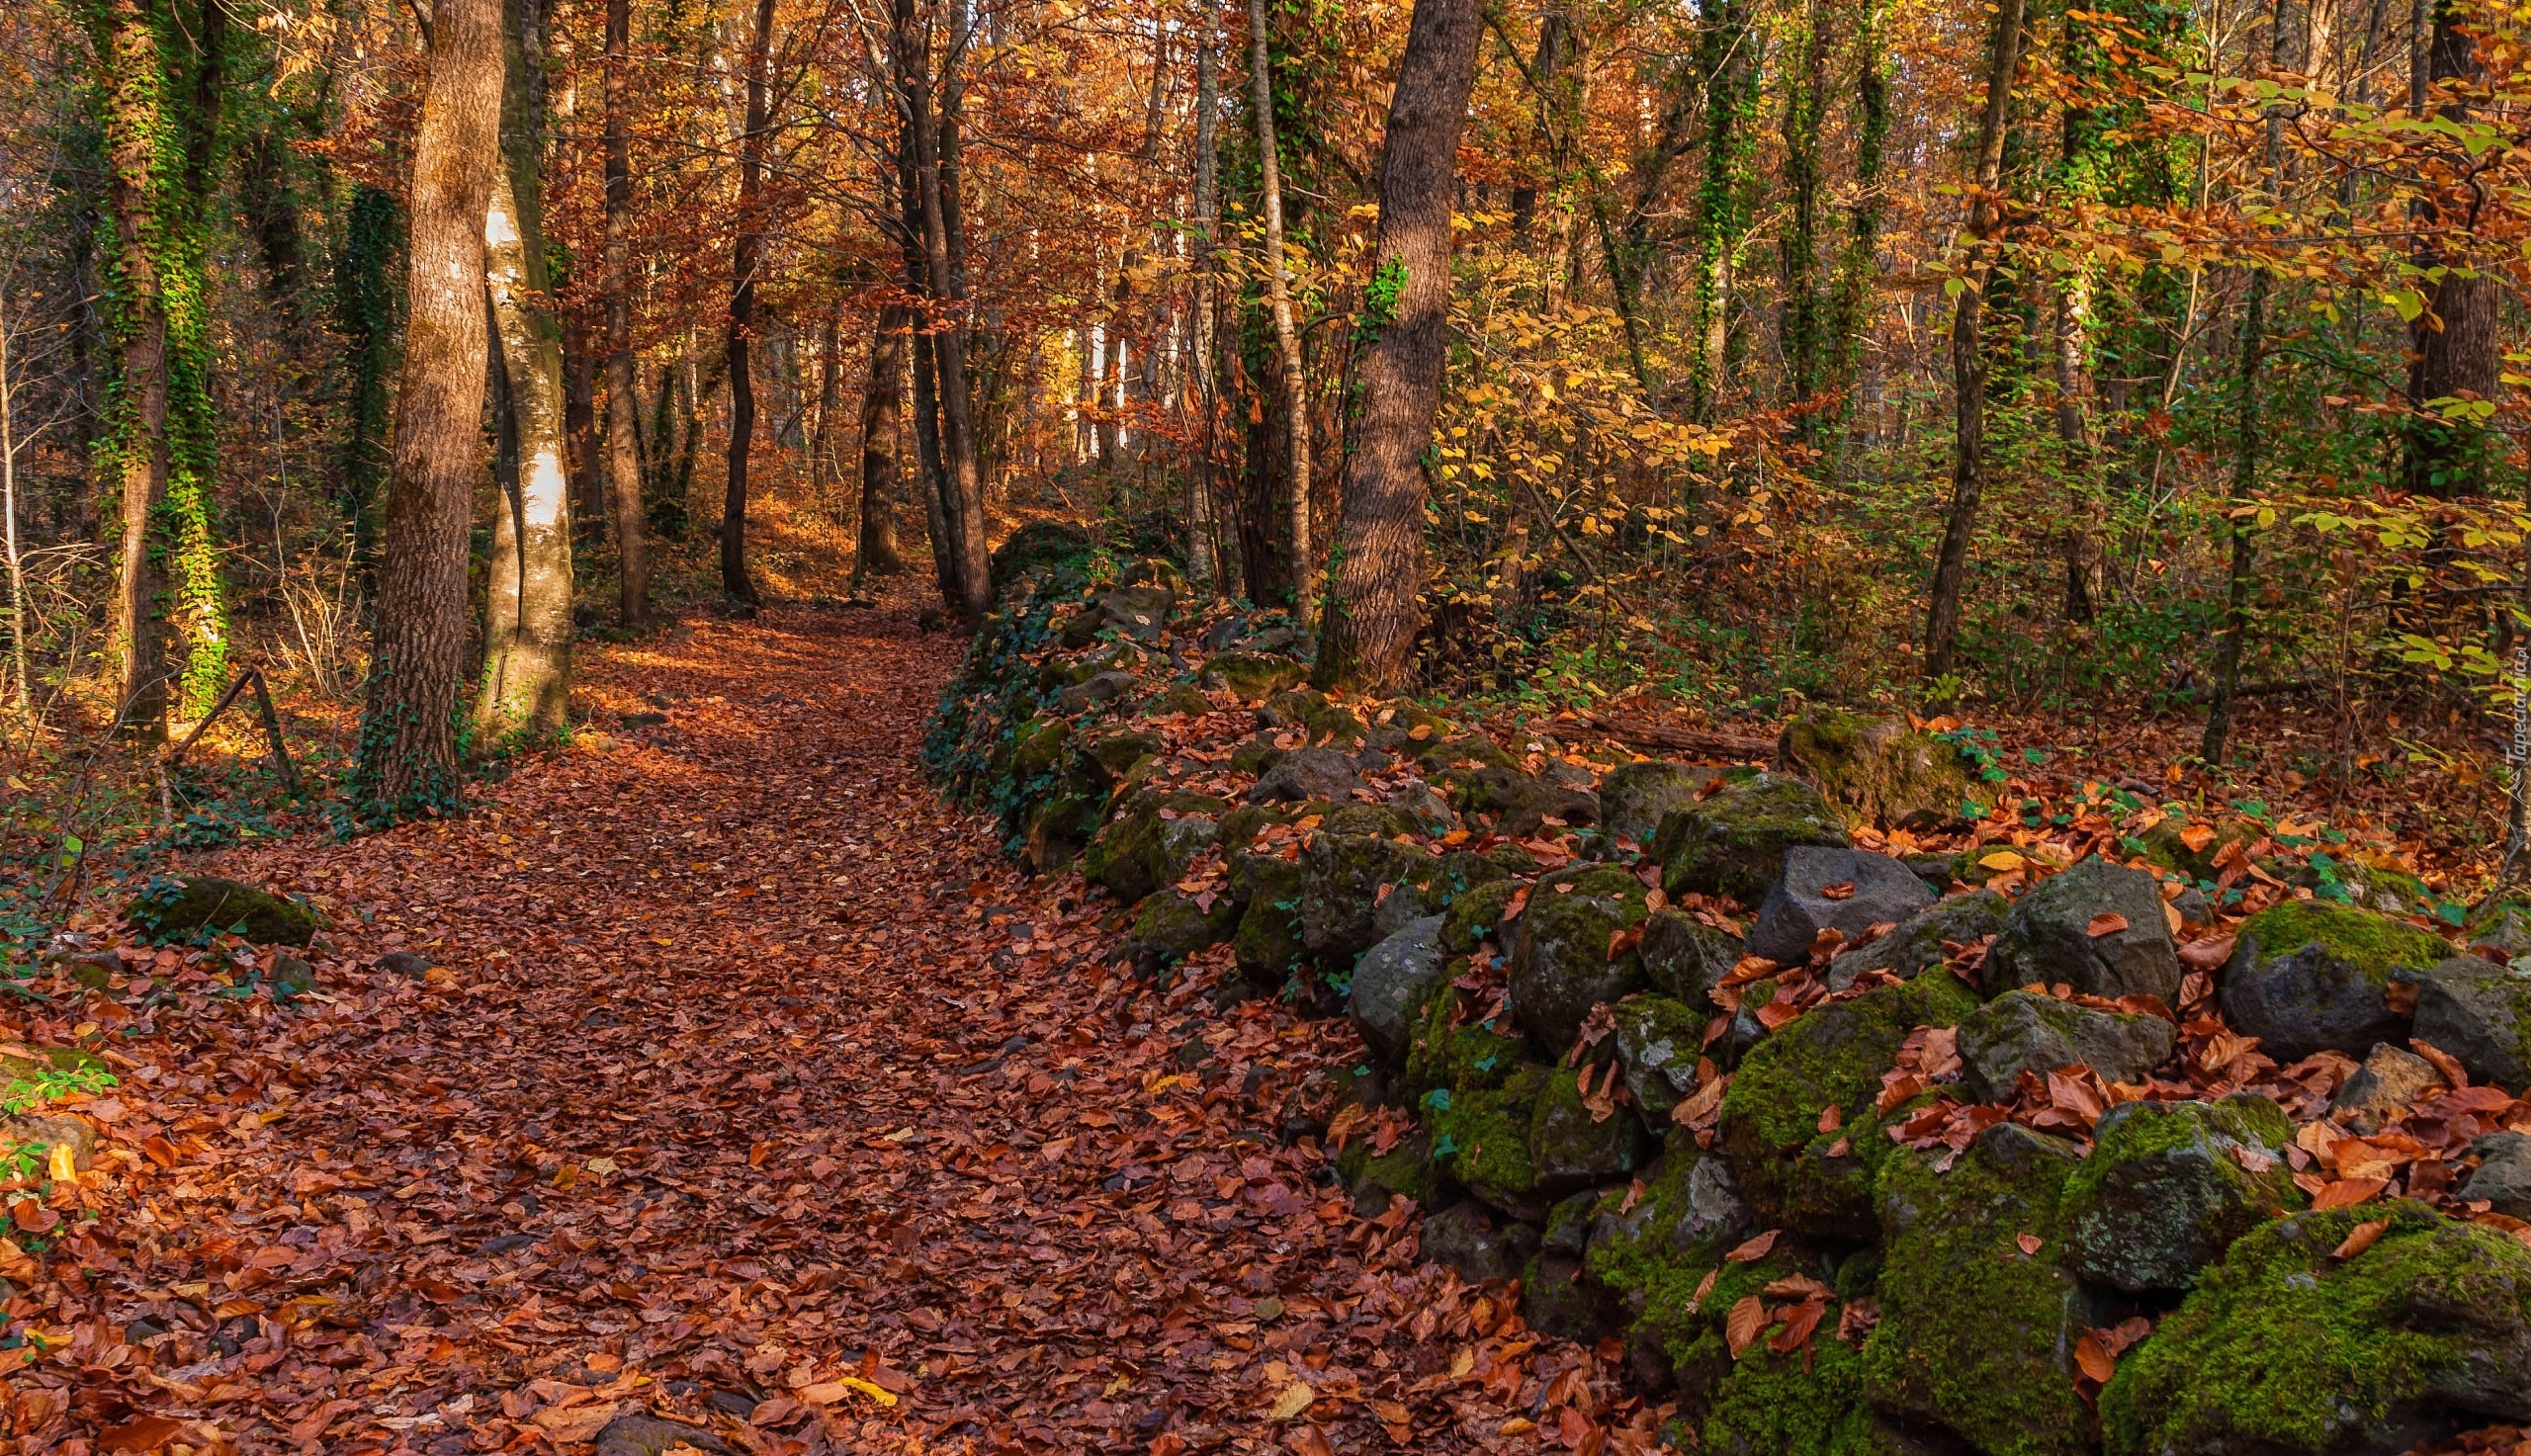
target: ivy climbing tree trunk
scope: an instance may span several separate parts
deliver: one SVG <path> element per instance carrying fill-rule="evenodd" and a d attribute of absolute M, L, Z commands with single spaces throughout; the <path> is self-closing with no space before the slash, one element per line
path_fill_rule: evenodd
<path fill-rule="evenodd" d="M 1183 394 L 1195 414 L 1195 459 L 1189 481 L 1190 513 L 1189 582 L 1199 595 L 1210 596 L 1220 578 L 1220 535 L 1216 521 L 1213 435 L 1215 419 L 1216 308 L 1217 282 L 1215 274 L 1219 204 L 1219 122 L 1221 106 L 1215 0 L 1203 0 L 1199 12 L 1196 51 L 1196 129 L 1192 204 L 1194 216 L 1191 319 L 1192 372 Z"/>
<path fill-rule="evenodd" d="M 225 686 L 227 629 L 210 517 L 218 433 L 210 393 L 211 359 L 207 262 L 208 196 L 216 180 L 217 124 L 226 39 L 225 12 L 213 0 L 182 16 L 175 0 L 106 0 L 93 14 L 114 244 L 106 259 L 101 303 L 113 363 L 98 453 L 99 474 L 121 490 L 121 554 L 111 627 L 118 667 L 119 721 L 147 736 L 164 735 L 167 714 L 203 712 Z M 182 669 L 170 667 L 170 645 L 182 644 Z"/>
<path fill-rule="evenodd" d="M 649 617 L 649 542 L 644 510 L 638 391 L 632 332 L 632 191 L 629 78 L 630 0 L 607 0 L 604 35 L 603 136 L 605 337 L 605 486 L 619 570 L 618 618 L 626 629 L 638 629 Z"/>
<path fill-rule="evenodd" d="M 544 255 L 536 124 L 524 92 L 525 59 L 513 34 L 509 43 L 502 162 L 484 221 L 486 277 L 497 355 L 515 434 L 517 471 L 496 496 L 496 509 L 505 513 L 511 559 L 495 561 L 487 610 L 483 673 L 475 713 L 476 730 L 489 739 L 523 727 L 548 735 L 567 728 L 570 673 L 572 570 L 562 351 Z"/>
<path fill-rule="evenodd" d="M 412 158 L 407 282 L 409 312 L 386 500 L 377 624 L 352 787 L 358 812 L 373 822 L 439 812 L 458 803 L 455 719 L 465 656 L 467 541 L 474 490 L 482 466 L 480 424 L 486 371 L 483 223 L 499 169 L 499 122 L 504 70 L 500 0 L 437 0 L 433 10 L 426 83 Z"/>
<path fill-rule="evenodd" d="M 1317 676 L 1325 684 L 1387 694 L 1403 686 L 1421 614 L 1418 600 L 1424 581 L 1425 454 L 1431 446 L 1446 358 L 1455 152 L 1467 108 L 1484 22 L 1482 0 L 1416 0 L 1392 100 L 1378 173 L 1379 217 L 1373 269 L 1365 291 L 1363 328 L 1376 331 L 1355 366 L 1361 403 L 1344 478 L 1341 549 L 1335 568 L 1336 611 L 1327 626 Z"/>
<path fill-rule="evenodd" d="M 397 300 L 393 270 L 398 248 L 399 213 L 393 195 L 364 184 L 354 192 L 345 224 L 343 245 L 334 269 L 333 300 L 337 330 L 343 335 L 349 378 L 343 404 L 345 436 L 336 507 L 352 533 L 354 566 L 367 585 L 374 574 L 379 535 L 378 509 L 389 468 L 388 437 L 392 403 L 390 378 L 394 368 Z"/>
<path fill-rule="evenodd" d="M 1998 192 L 2023 37 L 2024 0 L 2002 0 L 1995 12 L 1988 56 L 1986 97 L 1980 124 L 1964 241 L 1968 253 L 1950 339 L 1955 394 L 1954 491 L 1930 592 L 1923 671 L 1928 679 L 1948 673 L 1953 662 L 1965 570 L 1984 479 L 1984 425 L 1988 367 L 1981 341 L 1984 296 L 1994 277 L 1993 239 L 2003 220 Z"/>
<path fill-rule="evenodd" d="M 1290 570 L 1293 614 L 1305 629 L 1313 624 L 1316 612 L 1317 583 L 1311 533 L 1311 454 L 1306 383 L 1299 339 L 1294 319 L 1284 243 L 1282 199 L 1269 59 L 1267 0 L 1249 0 L 1253 109 L 1260 153 L 1267 291 L 1274 331 L 1287 433 Z"/>
<path fill-rule="evenodd" d="M 1752 28 L 1753 0 L 1704 0 L 1701 22 L 1700 60 L 1705 88 L 1704 169 L 1694 220 L 1698 265 L 1693 315 L 1696 332 L 1693 408 L 1698 418 L 1708 418 L 1726 385 L 1732 300 L 1739 248 L 1745 231 L 1759 70 Z"/>
<path fill-rule="evenodd" d="M 762 193 L 764 136 L 769 127 L 770 53 L 776 0 L 757 0 L 746 61 L 743 129 L 739 141 L 740 163 L 739 223 L 733 251 L 733 285 L 727 316 L 726 352 L 731 404 L 725 498 L 720 533 L 720 566 L 724 591 L 736 601 L 752 604 L 758 599 L 745 560 L 745 523 L 748 504 L 748 464 L 753 442 L 755 404 L 750 356 L 762 246 Z"/>

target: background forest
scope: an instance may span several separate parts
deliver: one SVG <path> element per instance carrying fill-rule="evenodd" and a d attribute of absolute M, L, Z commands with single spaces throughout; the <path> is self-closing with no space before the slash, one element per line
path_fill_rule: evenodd
<path fill-rule="evenodd" d="M 0 472 L 19 740 L 69 766 L 113 724 L 185 728 L 252 661 L 331 739 L 353 817 L 393 817 L 447 802 L 457 761 L 566 727 L 569 640 L 715 603 L 865 598 L 904 570 L 967 624 L 990 606 L 985 551 L 1032 519 L 1093 521 L 1120 550 L 1174 555 L 1195 583 L 1333 623 L 1325 678 L 1568 711 L 1647 688 L 1694 721 L 1776 711 L 1788 694 L 2053 725 L 2125 723 L 2152 741 L 2415 807 L 2459 792 L 2445 843 L 2486 842 L 2502 811 L 2465 802 L 2498 764 L 2525 596 L 2521 285 L 2527 274 L 2522 16 L 2466 0 L 2111 0 L 2102 8 L 1819 0 L 1438 5 L 1418 56 L 1405 5 L 1317 3 L 563 0 L 27 0 L 0 11 Z M 398 550 L 392 479 L 407 461 L 443 540 L 468 513 L 465 580 Z M 1415 106 L 1448 124 L 1420 183 L 1381 153 Z M 410 290 L 473 215 L 483 287 Z M 444 121 L 499 165 L 435 170 L 428 91 L 448 86 Z M 1415 202 L 1447 215 L 1409 265 Z M 395 662 L 437 683 L 397 697 Z"/>

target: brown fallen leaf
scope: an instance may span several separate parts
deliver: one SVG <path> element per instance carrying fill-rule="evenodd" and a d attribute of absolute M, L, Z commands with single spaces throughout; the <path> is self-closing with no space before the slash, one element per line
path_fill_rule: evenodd
<path fill-rule="evenodd" d="M 2234 937 L 2226 935 L 2189 942 L 2178 948 L 2178 958 L 2183 967 L 2192 972 L 2212 972 L 2221 968 L 2230 959 L 2234 945 Z"/>
<path fill-rule="evenodd" d="M 2332 1257 L 2343 1260 L 2355 1257 L 2371 1247 L 2389 1228 L 2388 1220 L 2372 1220 L 2356 1225 L 2332 1251 Z"/>
<path fill-rule="evenodd" d="M 2379 1195 L 2388 1185 L 2389 1179 L 2380 1177 L 2340 1178 L 2323 1186 L 2313 1199 L 2313 1208 L 2317 1211 L 2361 1205 Z"/>
<path fill-rule="evenodd" d="M 1727 1314 L 1725 1325 L 1726 1340 L 1730 1354 L 1736 1361 L 1753 1344 L 1769 1323 L 1767 1308 L 1762 1298 L 1754 1294 L 1741 1298 Z"/>
<path fill-rule="evenodd" d="M 2037 1235 L 2027 1232 L 2016 1235 L 2015 1242 L 2024 1255 L 2036 1257 L 2043 1247 L 2043 1240 Z"/>
<path fill-rule="evenodd" d="M 2101 912 L 2091 917 L 2086 926 L 2086 933 L 2089 937 L 2098 938 L 2130 929 L 2130 923 L 2124 915 L 2114 912 Z"/>
<path fill-rule="evenodd" d="M 1823 1300 L 1814 1298 L 1792 1307 L 1785 1313 L 1785 1327 L 1768 1339 L 1768 1348 L 1775 1353 L 1788 1354 L 1799 1348 L 1809 1340 L 1824 1315 L 1827 1305 Z"/>
<path fill-rule="evenodd" d="M 165 1416 L 149 1415 L 104 1429 L 99 1436 L 100 1443 L 107 1452 L 148 1452 L 160 1449 L 184 1430 L 182 1422 Z"/>
<path fill-rule="evenodd" d="M 1818 893 L 1823 899 L 1834 900 L 1843 900 L 1851 899 L 1856 892 L 1856 884 L 1852 880 L 1820 886 Z"/>
<path fill-rule="evenodd" d="M 1764 1257 L 1771 1251 L 1780 1236 L 1781 1230 L 1768 1230 L 1735 1246 L 1724 1255 L 1726 1262 L 1737 1263 L 1753 1262 Z"/>

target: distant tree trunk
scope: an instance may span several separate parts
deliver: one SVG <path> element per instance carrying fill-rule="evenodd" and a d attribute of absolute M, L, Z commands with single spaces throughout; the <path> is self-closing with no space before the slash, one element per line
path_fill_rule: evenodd
<path fill-rule="evenodd" d="M 1889 126 L 1885 0 L 1863 0 L 1857 47 L 1860 57 L 1853 122 L 1855 140 L 1854 169 L 1855 201 L 1848 219 L 1827 324 L 1829 384 L 1842 392 L 1850 388 L 1856 376 L 1861 343 L 1869 324 L 1880 224 L 1888 199 L 1881 177 Z M 1851 397 L 1838 410 L 1841 417 L 1851 414 Z"/>
<path fill-rule="evenodd" d="M 1693 220 L 1699 261 L 1693 311 L 1696 346 L 1693 410 L 1699 418 L 1708 417 L 1726 387 L 1732 300 L 1736 280 L 1737 254 L 1744 234 L 1760 72 L 1757 43 L 1752 41 L 1754 0 L 1708 0 L 1701 27 L 1699 61 L 1704 80 L 1704 171 Z"/>
<path fill-rule="evenodd" d="M 452 808 L 460 801 L 454 736 L 465 657 L 467 538 L 475 486 L 482 468 L 480 428 L 486 365 L 483 223 L 499 169 L 499 121 L 504 69 L 500 0 L 439 0 L 433 9 L 430 65 L 412 156 L 407 284 L 409 313 L 386 504 L 376 636 L 351 790 L 364 818 L 392 820 Z"/>
<path fill-rule="evenodd" d="M 914 0 L 895 0 L 895 35 L 899 100 L 905 114 L 921 223 L 920 242 L 929 294 L 952 309 L 951 320 L 928 336 L 936 378 L 948 548 L 957 561 L 955 612 L 969 630 L 980 627 L 992 603 L 983 492 L 970 395 L 963 309 L 957 308 L 963 260 L 953 260 L 937 119 L 931 93 L 928 38 L 916 21 Z"/>
<path fill-rule="evenodd" d="M 636 368 L 632 336 L 632 192 L 629 80 L 630 0 L 606 0 L 603 143 L 606 387 L 606 490 L 619 571 L 618 617 L 625 629 L 638 629 L 648 619 L 649 562 Z"/>
<path fill-rule="evenodd" d="M 1421 616 L 1417 600 L 1424 581 L 1425 454 L 1431 447 L 1447 343 L 1455 152 L 1471 90 L 1484 20 L 1481 0 L 1416 0 L 1391 104 L 1378 175 L 1379 218 L 1364 325 L 1378 330 L 1356 364 L 1361 405 L 1343 482 L 1343 545 L 1335 589 L 1338 611 L 1328 623 L 1317 674 L 1322 684 L 1391 693 L 1403 686 Z"/>
<path fill-rule="evenodd" d="M 216 532 L 218 422 L 211 385 L 214 357 L 211 262 L 211 203 L 221 187 L 219 108 L 226 89 L 227 12 L 224 0 L 202 0 L 191 17 L 170 5 L 191 60 L 191 103 L 184 118 L 184 166 L 161 241 L 168 245 L 161 277 L 169 286 L 168 346 L 170 466 L 164 508 L 172 616 L 185 654 L 177 706 L 188 720 L 206 714 L 228 685 L 229 623 Z"/>
<path fill-rule="evenodd" d="M 752 604 L 758 600 L 745 560 L 745 521 L 748 504 L 748 458 L 752 448 L 755 406 L 749 358 L 762 248 L 763 136 L 769 126 L 769 67 L 775 0 L 757 0 L 746 63 L 744 128 L 740 140 L 739 220 L 733 255 L 733 287 L 727 315 L 726 354 L 731 406 L 725 498 L 720 533 L 720 566 L 724 591 L 738 602 Z"/>
<path fill-rule="evenodd" d="M 2084 406 L 2085 370 L 2084 343 L 2088 332 L 2089 279 L 2079 265 L 2056 283 L 2052 359 L 2056 391 L 2055 420 L 2068 467 L 2081 485 L 2082 494 L 2068 502 L 2067 520 L 2061 534 L 2064 574 L 2064 617 L 2068 622 L 2085 623 L 2094 617 L 2088 581 L 2092 551 L 2089 523 L 2089 486 L 2093 477 L 2091 445 Z"/>
<path fill-rule="evenodd" d="M 606 508 L 596 435 L 596 354 L 583 317 L 575 311 L 564 317 L 561 343 L 565 374 L 565 431 L 572 516 L 575 532 L 584 528 L 584 523 L 605 520 Z"/>
<path fill-rule="evenodd" d="M 492 739 L 522 726 L 549 735 L 567 728 L 570 671 L 572 571 L 562 357 L 545 268 L 534 125 L 520 125 L 521 57 L 512 47 L 512 128 L 484 225 L 485 260 L 497 359 L 515 436 L 517 473 L 495 497 L 515 559 L 496 563 L 487 607 L 483 673 L 474 717 L 478 733 Z"/>
<path fill-rule="evenodd" d="M 389 468 L 388 436 L 392 404 L 390 385 L 396 351 L 397 289 L 393 271 L 399 242 L 398 208 L 393 195 L 364 184 L 354 191 L 345 223 L 343 247 L 334 269 L 332 289 L 336 327 L 345 339 L 345 365 L 350 375 L 344 397 L 345 439 L 336 508 L 352 532 L 354 565 L 367 586 L 374 570 L 379 533 L 378 509 Z"/>
<path fill-rule="evenodd" d="M 806 441 L 813 497 L 831 518 L 835 508 L 829 496 L 838 475 L 834 443 L 836 416 L 840 401 L 840 304 L 825 311 L 820 333 L 818 388 L 815 419 Z"/>
<path fill-rule="evenodd" d="M 1196 53 L 1197 85 L 1193 203 L 1195 221 L 1191 322 L 1193 370 L 1185 394 L 1196 416 L 1194 468 L 1190 476 L 1190 518 L 1189 584 L 1200 594 L 1211 595 L 1220 577 L 1219 537 L 1215 506 L 1213 432 L 1215 417 L 1215 253 L 1218 232 L 1219 60 L 1212 0 L 1205 0 L 1200 15 Z"/>
<path fill-rule="evenodd" d="M 1825 384 L 1830 341 L 1824 338 L 1830 305 L 1819 284 L 1818 232 L 1822 203 L 1821 133 L 1828 103 L 1828 29 L 1819 13 L 1820 0 L 1809 0 L 1793 42 L 1802 57 L 1799 77 L 1787 77 L 1784 177 L 1789 208 L 1780 246 L 1781 331 L 1789 402 L 1798 407 L 1812 405 Z M 1814 445 L 1821 439 L 1823 422 L 1817 409 L 1803 408 L 1795 427 L 1802 442 Z"/>
<path fill-rule="evenodd" d="M 2403 431 L 2403 481 L 2405 489 L 2436 499 L 2486 493 L 2497 441 L 2478 423 L 2424 412 L 2434 400 L 2464 395 L 2492 400 L 2498 393 L 2497 312 L 2500 300 L 2499 274 L 2493 268 L 2478 268 L 2469 276 L 2431 239 L 2418 246 L 2419 267 L 2450 269 L 2428 288 L 2427 307 L 2414 324 L 2412 360 L 2406 393 L 2412 415 Z M 2471 34 L 2461 27 L 2468 14 L 2453 0 L 2438 0 L 2433 13 L 2425 83 L 2479 80 L 2484 73 Z M 2429 239 L 2446 225 L 2466 237 L 2478 223 L 2475 204 L 2468 214 L 2445 219 L 2445 209 L 2428 199 L 2416 206 L 2418 234 Z M 2468 121 L 2471 109 L 2457 102 L 2438 109 L 2441 119 Z M 2431 91 L 2419 90 L 2419 111 Z"/>
<path fill-rule="evenodd" d="M 935 336 L 918 328 L 912 331 L 912 361 L 917 464 L 923 477 L 926 538 L 930 545 L 936 584 L 941 593 L 945 611 L 955 612 L 967 594 L 962 583 L 963 560 L 955 546 L 957 535 L 951 516 L 951 500 L 940 445 L 935 366 L 933 356 Z"/>
<path fill-rule="evenodd" d="M 854 575 L 899 574 L 905 570 L 896 523 L 897 470 L 896 446 L 902 397 L 901 381 L 906 369 L 905 349 L 907 312 L 902 304 L 889 304 L 882 309 L 872 336 L 867 379 L 860 410 L 860 493 L 858 538 Z"/>
<path fill-rule="evenodd" d="M 1267 0 L 1249 0 L 1253 108 L 1260 151 L 1267 289 L 1274 328 L 1285 418 L 1289 498 L 1290 573 L 1293 615 L 1305 628 L 1313 625 L 1316 612 L 1316 574 L 1311 537 L 1311 444 L 1303 361 L 1291 303 L 1283 230 L 1283 214 L 1268 52 Z"/>
<path fill-rule="evenodd" d="M 1954 493 L 1930 593 L 1923 672 L 1929 678 L 1949 673 L 1953 664 L 1964 575 L 1984 479 L 1984 415 L 1988 366 L 1981 343 L 1983 297 L 1995 274 L 1991 239 L 2003 219 L 1997 197 L 2023 34 L 2023 0 L 2000 0 L 1990 41 L 1986 93 L 1973 171 L 1974 190 L 1965 236 L 1969 254 L 1964 288 L 1957 301 L 1951 344 L 1955 390 Z"/>

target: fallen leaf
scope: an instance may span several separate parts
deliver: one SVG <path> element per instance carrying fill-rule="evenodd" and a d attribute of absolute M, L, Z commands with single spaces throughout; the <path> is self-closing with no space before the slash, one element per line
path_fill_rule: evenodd
<path fill-rule="evenodd" d="M 2372 1220 L 2356 1225 L 2332 1251 L 2332 1257 L 2339 1259 L 2353 1258 L 2372 1246 L 2389 1228 L 2388 1220 Z"/>
<path fill-rule="evenodd" d="M 1780 1236 L 1781 1230 L 1768 1230 L 1742 1242 L 1731 1249 L 1724 1255 L 1726 1262 L 1735 1263 L 1753 1262 L 1764 1257 L 1771 1251 Z"/>
<path fill-rule="evenodd" d="M 2089 937 L 2098 938 L 2127 930 L 2131 924 L 2123 914 L 2105 911 L 2092 916 L 2086 924 L 2086 933 Z"/>
<path fill-rule="evenodd" d="M 1775 1353 L 1786 1354 L 1799 1348 L 1808 1341 L 1823 1317 L 1827 1307 L 1825 1301 L 1812 1299 L 1791 1307 L 1785 1315 L 1785 1326 L 1768 1339 L 1768 1348 Z"/>
<path fill-rule="evenodd" d="M 2373 1199 L 2388 1186 L 2388 1179 L 2379 1177 L 2342 1178 L 2328 1183 L 2313 1197 L 2313 1206 L 2314 1212 L 2360 1205 Z"/>
<path fill-rule="evenodd" d="M 2024 1232 L 2016 1235 L 2015 1242 L 2024 1255 L 2036 1257 L 2043 1247 L 2043 1240 L 2035 1234 Z"/>
<path fill-rule="evenodd" d="M 1769 1324 L 1767 1308 L 1762 1298 L 1756 1295 L 1749 1295 L 1736 1302 L 1726 1315 L 1725 1331 L 1729 1352 L 1735 1360 L 1741 1357 Z"/>
<path fill-rule="evenodd" d="M 1823 899 L 1831 900 L 1843 900 L 1851 899 L 1857 890 L 1855 882 L 1847 881 L 1820 886 L 1818 893 Z"/>
<path fill-rule="evenodd" d="M 182 1422 L 163 1416 L 149 1415 L 107 1428 L 100 1433 L 99 1440 L 105 1450 L 111 1452 L 145 1452 L 158 1450 L 184 1430 Z"/>
<path fill-rule="evenodd" d="M 2096 1331 L 2086 1329 L 2076 1340 L 2075 1359 L 2078 1368 L 2084 1376 L 2097 1384 L 2105 1386 L 2116 1374 L 2116 1359 L 2104 1345 Z"/>
<path fill-rule="evenodd" d="M 1306 1383 L 1295 1382 L 1285 1387 L 1276 1397 L 1268 1410 L 1269 1418 L 1280 1421 L 1295 1419 L 1317 1400 L 1317 1391 Z"/>

